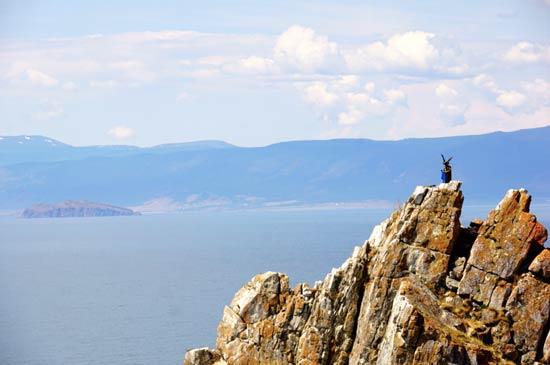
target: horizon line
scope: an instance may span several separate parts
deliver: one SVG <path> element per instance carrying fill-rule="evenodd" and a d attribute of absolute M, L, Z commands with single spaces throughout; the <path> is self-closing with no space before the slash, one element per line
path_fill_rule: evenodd
<path fill-rule="evenodd" d="M 26 139 L 36 137 L 48 139 L 67 146 L 78 148 L 101 147 L 127 147 L 141 149 L 147 149 L 165 146 L 172 146 L 184 144 L 207 143 L 222 143 L 228 145 L 228 148 L 262 148 L 280 144 L 302 142 L 335 141 L 362 141 L 385 142 L 395 142 L 411 140 L 429 140 L 450 138 L 463 137 L 472 137 L 488 135 L 500 133 L 513 133 L 517 132 L 541 129 L 550 128 L 550 123 L 541 127 L 523 128 L 512 130 L 496 130 L 489 132 L 474 134 L 460 134 L 447 136 L 423 137 L 408 137 L 396 139 L 377 139 L 357 137 L 349 138 L 330 138 L 322 139 L 322 138 L 286 140 L 263 145 L 251 146 L 240 146 L 224 140 L 218 139 L 203 139 L 180 142 L 170 142 L 144 146 L 129 144 L 101 144 L 75 145 L 58 140 L 58 139 L 43 135 L 31 134 L 7 135 L 0 135 L 0 141 L 5 138 L 17 138 L 22 137 Z"/>

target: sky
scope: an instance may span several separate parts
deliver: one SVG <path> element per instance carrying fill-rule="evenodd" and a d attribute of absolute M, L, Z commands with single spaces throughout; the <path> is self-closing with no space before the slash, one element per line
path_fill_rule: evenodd
<path fill-rule="evenodd" d="M 106 144 L 129 144 L 145 146 L 167 143 L 217 139 L 242 146 L 261 146 L 287 140 L 345 138 L 395 139 L 489 133 L 550 125 L 550 0 L 496 1 L 274 1 L 68 1 L 0 0 L 0 135 L 43 135 L 75 145 Z"/>

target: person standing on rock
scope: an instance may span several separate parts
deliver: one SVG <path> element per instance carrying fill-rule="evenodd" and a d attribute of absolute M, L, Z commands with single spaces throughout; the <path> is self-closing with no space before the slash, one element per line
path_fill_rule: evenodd
<path fill-rule="evenodd" d="M 453 157 L 452 157 L 447 160 L 445 159 L 444 155 L 440 154 L 443 160 L 443 168 L 441 171 L 441 181 L 444 183 L 449 183 L 452 179 L 452 169 L 450 163 Z"/>

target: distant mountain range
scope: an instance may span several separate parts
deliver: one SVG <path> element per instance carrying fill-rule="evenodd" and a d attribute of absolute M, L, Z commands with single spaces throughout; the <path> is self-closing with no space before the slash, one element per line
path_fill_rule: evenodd
<path fill-rule="evenodd" d="M 216 207 L 267 207 L 310 204 L 347 203 L 360 203 L 371 206 L 406 199 L 414 185 L 438 184 L 441 165 L 440 153 L 453 157 L 453 177 L 464 182 L 463 190 L 471 203 L 494 203 L 510 187 L 526 187 L 539 202 L 550 199 L 550 126 L 511 132 L 498 132 L 482 135 L 384 141 L 361 139 L 346 139 L 284 142 L 262 147 L 244 148 L 217 141 L 210 141 L 165 145 L 148 148 L 129 146 L 105 146 L 75 147 L 41 136 L 0 137 L 0 209 L 20 209 L 35 203 L 49 203 L 68 200 L 86 200 L 133 207 L 140 211 L 171 210 Z"/>
<path fill-rule="evenodd" d="M 126 145 L 91 146 L 79 147 L 69 145 L 61 142 L 54 139 L 41 136 L 29 135 L 25 136 L 6 136 L 0 137 L 0 166 L 25 162 L 45 162 L 69 160 L 77 160 L 92 157 L 109 157 L 126 156 L 142 154 L 161 154 L 185 151 L 198 151 L 210 149 L 217 149 L 230 148 L 234 146 L 225 142 L 219 141 L 201 141 L 182 143 L 166 144 L 144 148 Z"/>

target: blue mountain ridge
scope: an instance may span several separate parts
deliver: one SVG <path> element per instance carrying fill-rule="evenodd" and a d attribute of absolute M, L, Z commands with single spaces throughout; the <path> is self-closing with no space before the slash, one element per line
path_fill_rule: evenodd
<path fill-rule="evenodd" d="M 48 203 L 66 200 L 90 200 L 125 206 L 136 206 L 153 199 L 166 198 L 178 202 L 217 200 L 227 202 L 262 204 L 285 201 L 303 204 L 381 200 L 393 202 L 407 198 L 412 185 L 439 184 L 440 153 L 453 157 L 453 177 L 464 182 L 463 189 L 470 203 L 495 202 L 509 188 L 526 187 L 538 201 L 550 199 L 550 151 L 550 126 L 509 132 L 498 132 L 482 135 L 378 141 L 365 139 L 344 139 L 283 142 L 263 147 L 236 147 L 223 142 L 211 141 L 141 148 L 130 146 L 108 146 L 74 147 L 41 136 L 29 136 L 37 145 L 27 145 L 18 140 L 3 144 L 6 140 L 25 137 L 2 137 L 0 145 L 0 209 L 19 209 L 35 203 Z"/>
<path fill-rule="evenodd" d="M 227 148 L 235 147 L 225 142 L 212 140 L 198 141 L 182 143 L 163 144 L 151 147 L 140 147 L 128 145 L 104 145 L 79 147 L 69 145 L 48 137 L 33 135 L 23 135 L 21 136 L 0 136 L 0 166 L 26 162 L 43 162 L 84 159 L 84 158 L 97 156 L 110 157 L 133 155 L 145 153 L 159 154 L 183 151 L 196 151 L 208 149 Z"/>

